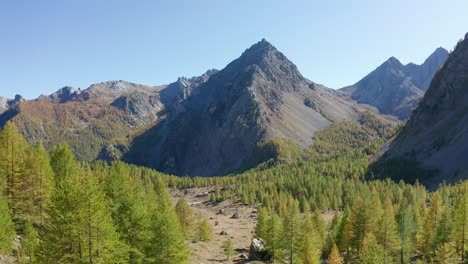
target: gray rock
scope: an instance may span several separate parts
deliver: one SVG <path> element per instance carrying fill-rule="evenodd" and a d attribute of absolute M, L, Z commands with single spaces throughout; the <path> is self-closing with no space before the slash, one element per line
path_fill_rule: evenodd
<path fill-rule="evenodd" d="M 201 85 L 191 79 L 181 78 L 160 92 L 162 102 L 166 105 L 167 112 L 163 121 L 133 140 L 131 151 L 125 156 L 125 161 L 155 168 L 165 172 L 177 175 L 194 175 L 207 176 L 228 174 L 242 169 L 250 162 L 259 142 L 274 138 L 285 138 L 292 139 L 304 148 L 311 145 L 314 132 L 336 121 L 352 116 L 355 112 L 350 104 L 339 98 L 330 90 L 318 84 L 313 84 L 314 89 L 310 89 L 312 82 L 305 79 L 300 73 L 295 65 L 267 41 L 263 40 L 245 51 L 240 57 L 229 64 L 222 70 L 211 75 L 208 79 L 203 78 Z M 303 104 L 306 98 L 313 102 L 315 109 Z"/>
<path fill-rule="evenodd" d="M 376 107 L 382 114 L 393 115 L 402 120 L 406 120 L 417 106 L 424 93 L 427 89 L 435 73 L 445 61 L 449 53 L 444 48 L 438 48 L 434 53 L 429 56 L 423 64 L 419 65 L 412 63 L 405 65 L 401 64 L 396 58 L 392 57 L 357 83 L 339 90 L 347 94 L 353 99 L 362 104 L 367 104 Z"/>
<path fill-rule="evenodd" d="M 419 179 L 432 188 L 444 180 L 449 183 L 468 178 L 468 113 L 467 109 L 468 101 L 468 38 L 464 38 L 450 55 L 445 63 L 434 77 L 429 88 L 421 102 L 409 120 L 393 142 L 387 144 L 388 149 L 383 159 L 401 158 L 415 160 L 426 168 L 440 171 L 434 179 Z"/>

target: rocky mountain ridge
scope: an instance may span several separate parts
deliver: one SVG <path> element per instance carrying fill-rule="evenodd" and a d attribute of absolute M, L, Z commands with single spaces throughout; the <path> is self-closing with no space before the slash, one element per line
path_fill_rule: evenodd
<path fill-rule="evenodd" d="M 459 179 L 468 179 L 468 147 L 468 93 L 468 33 L 450 55 L 445 63 L 437 72 L 421 102 L 407 123 L 390 145 L 384 157 L 386 159 L 401 158 L 418 161 L 425 168 L 437 170 L 437 177 L 433 179 L 424 179 L 430 184 L 441 183 L 442 179 L 448 182 L 453 182 Z"/>
<path fill-rule="evenodd" d="M 340 90 L 348 95 L 359 103 L 364 104 L 368 104 L 375 107 L 383 114 L 396 116 L 401 120 L 407 120 L 416 107 L 427 89 L 436 71 L 445 61 L 449 53 L 444 48 L 438 48 L 427 58 L 423 64 L 419 65 L 412 63 L 404 65 L 396 58 L 392 57 L 355 84 L 341 89 Z"/>

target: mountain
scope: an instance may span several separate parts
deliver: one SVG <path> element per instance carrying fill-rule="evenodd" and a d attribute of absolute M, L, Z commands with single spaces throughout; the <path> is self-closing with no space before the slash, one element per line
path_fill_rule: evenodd
<path fill-rule="evenodd" d="M 162 101 L 169 102 L 177 111 L 166 111 L 158 124 L 136 138 L 131 145 L 130 150 L 124 157 L 126 161 L 155 168 L 162 171 L 178 175 L 224 175 L 241 169 L 251 158 L 259 142 L 275 138 L 285 138 L 292 139 L 304 148 L 312 144 L 312 135 L 318 130 L 327 126 L 333 122 L 345 119 L 357 113 L 349 103 L 335 94 L 339 93 L 307 80 L 301 75 L 296 66 L 266 40 L 262 40 L 246 50 L 243 54 L 220 71 L 213 73 L 207 81 L 193 88 L 182 79 L 172 86 L 168 87 L 160 93 Z M 189 91 L 188 97 L 184 91 Z"/>
<path fill-rule="evenodd" d="M 444 181 L 453 182 L 459 179 L 468 179 L 468 69 L 468 33 L 450 55 L 444 65 L 438 70 L 421 102 L 407 123 L 390 145 L 383 159 L 401 158 L 418 162 L 425 168 L 438 170 L 436 178 L 428 180 L 430 185 Z"/>
<path fill-rule="evenodd" d="M 348 95 L 359 103 L 364 104 L 368 104 L 375 107 L 383 114 L 396 116 L 401 120 L 407 120 L 427 89 L 436 71 L 446 60 L 448 53 L 444 48 L 438 48 L 427 58 L 423 64 L 419 65 L 412 63 L 405 65 L 401 64 L 400 61 L 393 57 L 390 58 L 376 69 L 355 84 L 341 89 L 340 90 Z"/>
<path fill-rule="evenodd" d="M 9 99 L 4 97 L 0 97 L 0 114 L 20 103 L 25 101 L 25 99 L 20 95 L 16 95 L 14 99 Z"/>
<path fill-rule="evenodd" d="M 91 161 L 97 158 L 110 159 L 119 158 L 123 152 L 127 151 L 127 145 L 133 136 L 151 126 L 157 121 L 159 113 L 166 108 L 160 97 L 160 91 L 168 86 L 148 86 L 121 81 L 111 81 L 94 84 L 83 90 L 70 87 L 64 87 L 49 95 L 42 95 L 36 99 L 26 101 L 19 95 L 13 100 L 0 98 L 0 127 L 10 120 L 14 123 L 29 142 L 42 141 L 47 148 L 51 147 L 65 141 L 69 143 L 78 159 L 86 161 Z M 189 78 L 189 83 L 195 82 L 200 85 L 207 77 Z"/>

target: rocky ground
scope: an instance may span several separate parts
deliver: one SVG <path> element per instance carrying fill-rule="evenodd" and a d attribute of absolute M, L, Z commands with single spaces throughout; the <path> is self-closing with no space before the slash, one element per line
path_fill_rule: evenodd
<path fill-rule="evenodd" d="M 205 263 L 254 263 L 247 261 L 250 244 L 252 239 L 256 221 L 256 208 L 252 206 L 243 205 L 236 201 L 227 200 L 215 205 L 209 204 L 209 196 L 201 197 L 196 197 L 198 193 L 208 190 L 198 189 L 189 189 L 184 194 L 181 190 L 172 192 L 175 202 L 183 196 L 192 206 L 195 214 L 200 214 L 207 218 L 213 229 L 213 235 L 211 241 L 203 242 L 198 242 L 188 241 L 191 249 L 190 263 L 198 264 Z M 223 243 L 230 237 L 234 243 L 234 247 L 236 251 L 235 255 L 228 261 L 223 252 Z M 232 218 L 235 213 L 238 218 Z M 219 212 L 224 209 L 224 213 Z"/>

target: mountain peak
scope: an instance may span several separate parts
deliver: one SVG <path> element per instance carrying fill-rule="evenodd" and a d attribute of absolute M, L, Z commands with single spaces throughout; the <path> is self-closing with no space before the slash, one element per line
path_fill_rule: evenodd
<path fill-rule="evenodd" d="M 434 63 L 438 64 L 442 64 L 446 59 L 449 54 L 449 52 L 445 49 L 441 47 L 439 47 L 427 58 L 423 64 L 430 64 Z"/>
<path fill-rule="evenodd" d="M 249 48 L 242 53 L 241 58 L 245 58 L 254 59 L 255 61 L 259 61 L 265 57 L 269 57 L 270 55 L 275 53 L 279 53 L 279 51 L 270 43 L 264 39 L 262 39 L 262 40 L 254 44 Z"/>
<path fill-rule="evenodd" d="M 400 67 L 404 65 L 398 60 L 398 59 L 393 56 L 389 58 L 384 64 L 385 65 L 389 65 L 396 66 Z"/>

